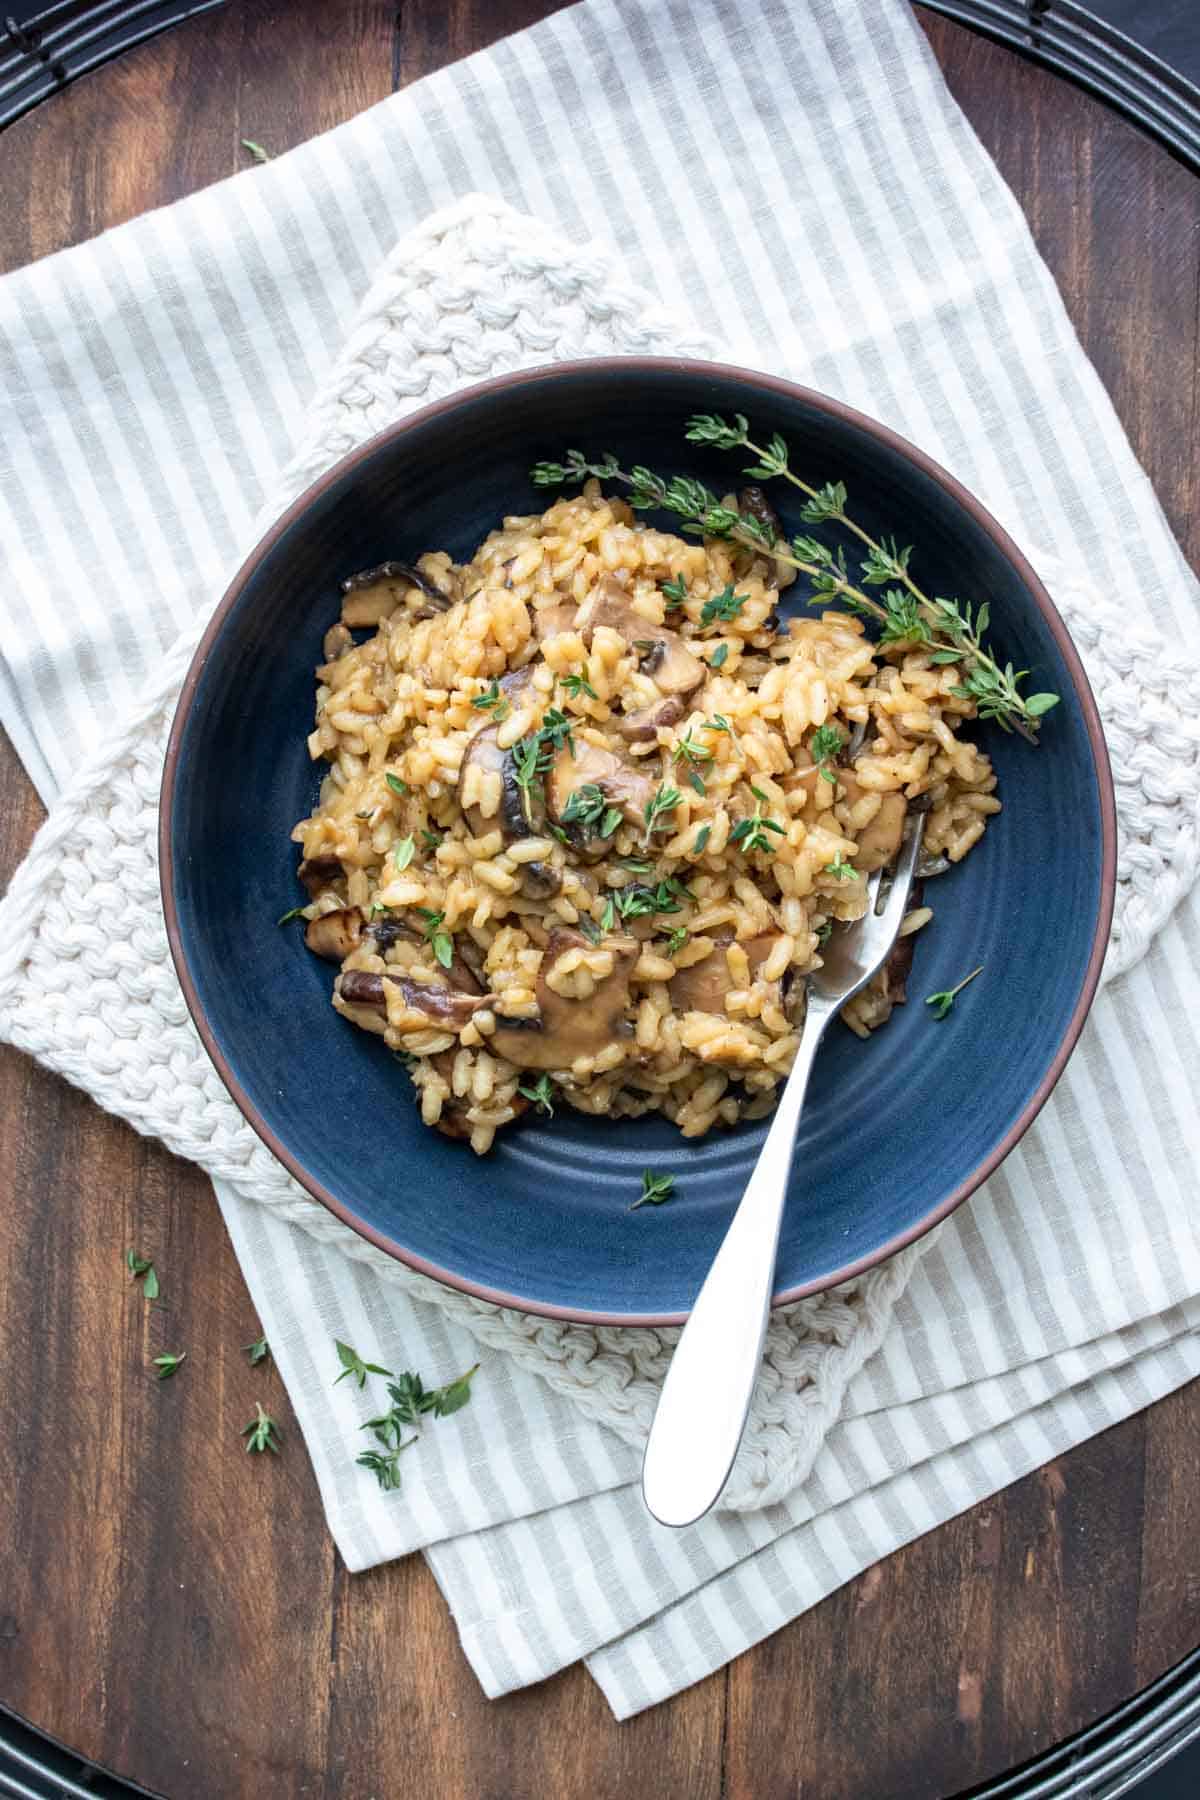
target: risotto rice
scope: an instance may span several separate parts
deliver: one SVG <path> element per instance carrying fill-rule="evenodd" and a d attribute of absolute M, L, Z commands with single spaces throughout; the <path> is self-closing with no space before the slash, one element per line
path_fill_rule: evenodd
<path fill-rule="evenodd" d="M 956 863 L 978 840 L 999 804 L 989 757 L 957 733 L 976 711 L 956 671 L 908 644 L 873 645 L 859 620 L 840 611 L 779 620 L 780 589 L 793 573 L 769 557 L 720 540 L 692 543 L 644 524 L 594 482 L 537 516 L 508 518 L 463 566 L 441 552 L 371 570 L 346 582 L 341 619 L 326 634 L 309 755 L 329 763 L 315 811 L 297 825 L 309 947 L 339 964 L 332 1004 L 407 1060 L 424 1121 L 487 1152 L 496 1132 L 533 1103 L 625 1118 L 660 1110 L 688 1137 L 769 1112 L 795 1054 L 806 982 L 831 927 L 863 913 L 866 875 L 895 854 L 909 802 L 929 796 L 924 858 Z M 913 934 L 931 915 L 917 898 L 891 962 L 842 1013 L 863 1037 L 902 999 Z"/>

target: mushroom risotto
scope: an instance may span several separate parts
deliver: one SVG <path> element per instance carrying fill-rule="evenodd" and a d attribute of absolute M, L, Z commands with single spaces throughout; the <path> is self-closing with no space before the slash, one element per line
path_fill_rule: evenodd
<path fill-rule="evenodd" d="M 407 1062 L 425 1122 L 485 1153 L 496 1131 L 533 1105 L 624 1117 L 662 1111 L 688 1136 L 767 1113 L 794 1057 L 807 975 L 835 923 L 862 915 L 867 875 L 894 856 L 909 803 L 928 795 L 924 872 L 961 859 L 999 808 L 989 757 L 956 733 L 976 713 L 955 669 L 907 643 L 872 644 L 859 619 L 837 610 L 780 621 L 780 590 L 795 574 L 768 554 L 711 538 L 697 545 L 646 525 L 594 481 L 538 516 L 508 518 L 461 567 L 439 552 L 369 570 L 345 582 L 341 616 L 325 638 L 309 754 L 328 763 L 316 810 L 296 826 L 308 948 L 338 965 L 332 1004 L 351 1023 L 378 1034 Z M 842 1015 L 864 1037 L 901 1001 L 913 934 L 931 915 L 916 895 L 894 957 Z M 741 508 L 767 507 L 759 490 L 747 491 Z"/>

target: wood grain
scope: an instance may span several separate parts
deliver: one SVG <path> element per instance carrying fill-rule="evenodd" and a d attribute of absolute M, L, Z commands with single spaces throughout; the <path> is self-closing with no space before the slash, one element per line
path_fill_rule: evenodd
<path fill-rule="evenodd" d="M 311 1473 L 274 1370 L 250 1368 L 241 1349 L 259 1330 L 205 1179 L 12 1052 L 0 1050 L 0 1489 L 8 1503 L 0 1555 L 0 1700 L 88 1756 L 176 1800 L 368 1800 L 591 1799 L 652 1794 L 662 1800 L 939 1800 L 1011 1766 L 1087 1723 L 1194 1648 L 1200 1604 L 1200 1387 L 1180 1392 L 895 1555 L 719 1675 L 639 1719 L 618 1727 L 582 1669 L 495 1704 L 482 1699 L 434 1583 L 419 1558 L 350 1578 L 333 1555 Z M 550 9 L 542 0 L 407 0 L 398 8 L 381 0 L 237 0 L 86 79 L 0 137 L 0 268 L 12 268 L 234 171 L 244 135 L 276 153 Z M 1200 182 L 1098 104 L 963 30 L 928 16 L 925 27 L 956 95 L 1020 198 L 1079 330 L 1194 562 L 1199 559 Z M 0 747 L 0 880 L 7 880 L 33 834 L 41 810 L 10 748 Z M 246 1457 L 238 1435 L 258 1399 L 282 1422 L 282 1457 Z M 156 1259 L 163 1304 L 149 1307 L 121 1266 L 128 1246 Z M 186 1346 L 190 1360 L 172 1382 L 155 1383 L 149 1359 Z"/>

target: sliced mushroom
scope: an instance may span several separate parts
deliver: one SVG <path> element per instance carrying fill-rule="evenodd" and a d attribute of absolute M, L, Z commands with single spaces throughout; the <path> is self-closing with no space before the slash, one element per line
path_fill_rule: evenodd
<path fill-rule="evenodd" d="M 490 1049 L 521 1069 L 564 1070 L 580 1057 L 596 1055 L 618 1039 L 631 1034 L 624 1015 L 629 1004 L 629 982 L 641 946 L 629 937 L 609 938 L 605 945 L 615 953 L 613 973 L 597 982 L 593 994 L 586 999 L 570 999 L 552 990 L 546 978 L 556 962 L 570 948 L 589 948 L 588 940 L 577 932 L 556 927 L 549 934 L 537 983 L 538 1016 L 534 1019 L 505 1020 L 497 1014 L 497 1028 L 488 1041 Z"/>
<path fill-rule="evenodd" d="M 400 561 L 386 561 L 349 577 L 343 581 L 342 622 L 349 627 L 377 625 L 399 606 L 405 587 L 416 587 L 426 598 L 429 607 L 421 609 L 425 617 L 436 611 L 446 611 L 454 602 L 454 596 L 445 592 L 414 566 Z"/>
<path fill-rule="evenodd" d="M 502 750 L 497 743 L 498 726 L 490 725 L 475 734 L 468 746 L 462 762 L 459 779 L 460 801 L 468 768 L 474 767 L 497 773 L 501 782 L 501 797 L 497 813 L 485 818 L 477 805 L 464 807 L 464 817 L 473 836 L 483 837 L 492 829 L 499 829 L 506 843 L 537 834 L 544 821 L 543 803 L 538 783 L 534 782 L 525 790 L 517 780 L 518 766 L 512 749 Z"/>
<path fill-rule="evenodd" d="M 953 866 L 949 858 L 942 854 L 922 850 L 918 859 L 916 874 L 922 880 L 933 878 L 949 871 Z"/>
<path fill-rule="evenodd" d="M 353 647 L 354 640 L 345 623 L 338 622 L 329 628 L 324 636 L 322 647 L 323 656 L 325 663 L 331 663 L 337 660 Z"/>
<path fill-rule="evenodd" d="M 343 871 L 340 861 L 333 856 L 319 856 L 302 860 L 297 870 L 298 878 L 311 897 L 315 898 L 342 877 Z"/>
<path fill-rule="evenodd" d="M 305 932 L 305 943 L 309 950 L 328 960 L 340 963 L 361 944 L 365 920 L 362 911 L 356 907 L 347 907 L 321 914 L 308 922 Z"/>
<path fill-rule="evenodd" d="M 636 610 L 624 588 L 612 576 L 606 576 L 578 609 L 574 623 L 590 648 L 594 628 L 602 625 L 611 628 L 642 651 L 641 668 L 663 695 L 690 695 L 703 683 L 708 672 L 706 664 L 692 654 L 682 638 L 669 628 L 655 623 Z"/>
<path fill-rule="evenodd" d="M 553 865 L 543 861 L 533 861 L 523 865 L 520 874 L 520 887 L 523 895 L 530 900 L 542 900 L 551 898 L 560 891 L 562 883 L 561 875 Z"/>
<path fill-rule="evenodd" d="M 787 541 L 781 519 L 762 488 L 756 485 L 746 487 L 737 495 L 739 511 L 754 520 L 769 531 L 774 541 L 786 549 Z M 788 585 L 795 577 L 795 571 L 777 558 L 773 558 L 776 586 Z M 764 621 L 764 628 L 776 629 L 778 621 L 774 617 L 769 621 Z M 764 545 L 762 554 L 769 554 Z"/>
<path fill-rule="evenodd" d="M 559 604 L 537 610 L 533 616 L 533 627 L 537 641 L 542 642 L 547 638 L 567 632 L 575 628 L 577 609 L 576 604 L 572 602 Z"/>
<path fill-rule="evenodd" d="M 449 983 L 440 980 L 420 982 L 398 973 L 378 973 L 357 970 L 343 972 L 335 983 L 335 997 L 343 1002 L 342 1010 L 350 1006 L 386 1016 L 385 982 L 399 988 L 407 1008 L 423 1015 L 430 1025 L 456 1029 L 464 1025 L 487 998 L 485 994 L 457 992 Z"/>
<path fill-rule="evenodd" d="M 854 859 L 855 866 L 863 875 L 885 867 L 894 859 L 900 847 L 908 805 L 902 792 L 891 792 L 880 795 L 880 808 L 868 823 L 860 829 L 852 831 L 858 846 Z M 847 804 L 853 806 L 862 798 L 864 791 L 854 775 L 848 771 L 839 771 L 839 781 L 844 791 Z"/>
<path fill-rule="evenodd" d="M 669 984 L 670 997 L 675 1011 L 701 1011 L 725 1016 L 725 997 L 737 986 L 730 972 L 725 952 L 734 941 L 734 931 L 726 927 L 712 934 L 714 947 L 708 956 L 677 972 Z M 753 978 L 774 947 L 779 934 L 769 931 L 743 941 L 741 947 L 746 953 Z"/>
<path fill-rule="evenodd" d="M 655 784 L 649 776 L 617 754 L 577 737 L 574 757 L 566 745 L 558 752 L 545 780 L 546 799 L 551 816 L 563 828 L 566 809 L 572 793 L 579 787 L 590 784 L 598 786 L 608 803 L 619 810 L 629 823 L 643 824 L 646 806 L 654 794 Z M 564 827 L 574 842 L 584 842 L 585 834 L 568 824 Z"/>
<path fill-rule="evenodd" d="M 684 701 L 677 695 L 670 695 L 635 712 L 624 715 L 617 720 L 617 727 L 621 735 L 629 742 L 645 742 L 654 740 L 659 729 L 673 726 L 683 717 L 685 710 Z"/>

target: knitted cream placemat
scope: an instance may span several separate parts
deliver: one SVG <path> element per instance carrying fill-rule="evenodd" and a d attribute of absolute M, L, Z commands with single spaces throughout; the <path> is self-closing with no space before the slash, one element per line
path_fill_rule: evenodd
<path fill-rule="evenodd" d="M 491 1306 L 416 1275 L 360 1239 L 307 1197 L 245 1123 L 212 1068 L 187 1013 L 167 950 L 156 864 L 157 805 L 165 746 L 180 686 L 207 616 L 200 616 L 170 652 L 134 711 L 101 744 L 50 813 L 0 908 L 0 1034 L 91 1094 L 101 1105 L 424 1301 L 439 1305 L 489 1347 L 506 1352 L 631 1443 L 643 1442 L 677 1332 L 564 1324 Z M 712 355 L 713 345 L 624 285 L 597 250 L 572 246 L 494 200 L 475 196 L 438 215 L 395 247 L 311 413 L 305 445 L 281 478 L 262 526 L 333 462 L 397 418 L 446 393 L 507 370 L 586 356 L 638 353 Z M 1118 898 L 1106 979 L 1133 965 L 1196 876 L 1200 803 L 1200 733 L 1170 696 L 1197 692 L 1200 669 L 1148 630 L 1131 631 L 1113 608 L 1035 555 L 1084 656 L 1106 724 L 1116 774 L 1121 843 Z M 804 1478 L 852 1377 L 878 1344 L 923 1246 L 917 1244 L 855 1282 L 774 1313 L 746 1437 L 723 1505 L 745 1510 L 777 1501 Z"/>

